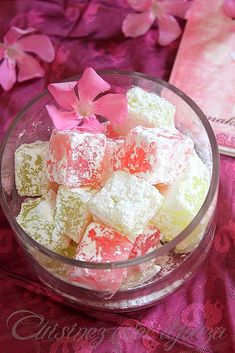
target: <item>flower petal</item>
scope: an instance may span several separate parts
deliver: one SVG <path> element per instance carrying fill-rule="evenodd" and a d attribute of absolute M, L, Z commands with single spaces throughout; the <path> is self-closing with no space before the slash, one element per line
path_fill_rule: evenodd
<path fill-rule="evenodd" d="M 146 33 L 154 22 L 155 18 L 152 12 L 150 11 L 149 11 L 137 14 L 128 14 L 124 20 L 122 26 L 122 30 L 125 36 L 135 38 Z"/>
<path fill-rule="evenodd" d="M 6 91 L 10 90 L 15 83 L 16 81 L 16 73 L 15 64 L 16 64 L 14 60 L 11 60 L 7 58 L 0 63 L 0 84 L 5 91 Z"/>
<path fill-rule="evenodd" d="M 224 11 L 228 17 L 235 18 L 235 4 L 234 0 L 224 0 L 223 7 Z"/>
<path fill-rule="evenodd" d="M 96 73 L 94 69 L 88 67 L 84 72 L 81 78 L 78 82 L 78 89 L 79 99 L 81 102 L 85 102 L 88 103 L 93 101 L 95 97 L 101 93 L 108 91 L 110 88 L 110 84 L 105 81 Z"/>
<path fill-rule="evenodd" d="M 170 15 L 175 16 L 182 18 L 186 18 L 186 15 L 192 4 L 193 3 L 186 0 L 173 0 L 175 1 L 169 0 L 167 0 L 163 2 L 162 3 L 161 5 L 165 13 Z"/>
<path fill-rule="evenodd" d="M 18 40 L 17 43 L 23 51 L 31 52 L 37 55 L 43 60 L 47 62 L 51 62 L 54 60 L 55 56 L 55 51 L 53 46 L 48 36 L 44 35 L 36 34 L 34 35 L 29 35 L 25 37 Z"/>
<path fill-rule="evenodd" d="M 150 10 L 151 6 L 153 2 L 153 0 L 127 0 L 127 1 L 132 8 L 137 11 L 145 11 Z"/>
<path fill-rule="evenodd" d="M 78 125 L 79 121 L 76 116 L 74 112 L 67 112 L 59 110 L 53 105 L 46 105 L 46 108 L 49 115 L 53 123 L 53 124 L 57 130 L 65 130 L 74 128 Z"/>
<path fill-rule="evenodd" d="M 4 42 L 6 45 L 10 45 L 13 44 L 22 36 L 36 31 L 37 30 L 33 28 L 21 29 L 17 27 L 11 27 L 9 31 L 5 34 L 4 38 Z"/>
<path fill-rule="evenodd" d="M 85 131 L 97 133 L 104 132 L 105 129 L 104 128 L 103 124 L 102 124 L 97 120 L 95 116 L 92 116 L 88 118 L 90 119 L 84 119 L 84 120 L 83 124 L 78 126 L 78 130 L 81 131 Z"/>
<path fill-rule="evenodd" d="M 127 104 L 127 98 L 125 95 L 121 94 L 107 94 L 105 95 L 94 102 L 93 103 L 93 111 L 94 113 L 104 117 L 111 121 L 113 123 L 117 125 L 121 124 L 124 120 L 127 115 L 128 111 Z"/>
<path fill-rule="evenodd" d="M 77 84 L 77 80 L 72 82 L 67 82 L 51 84 L 48 87 L 48 89 L 58 104 L 62 107 L 68 110 L 72 110 L 74 105 L 78 102 L 78 99 L 75 93 L 74 89 Z"/>
<path fill-rule="evenodd" d="M 179 37 L 181 33 L 181 29 L 176 19 L 172 16 L 168 15 L 161 16 L 161 18 L 158 18 L 159 36 L 159 44 L 163 46 L 169 45 L 172 42 L 177 38 Z"/>
<path fill-rule="evenodd" d="M 27 54 L 22 52 L 18 52 L 15 57 L 17 62 L 17 65 L 19 70 L 17 80 L 18 82 L 22 82 L 33 78 L 40 77 L 44 76 L 44 71 L 38 62 L 31 56 Z"/>

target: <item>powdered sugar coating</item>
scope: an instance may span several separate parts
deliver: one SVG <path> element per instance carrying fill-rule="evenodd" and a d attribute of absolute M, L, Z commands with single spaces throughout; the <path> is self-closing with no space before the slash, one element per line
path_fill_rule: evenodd
<path fill-rule="evenodd" d="M 131 129 L 137 126 L 150 127 L 165 127 L 174 128 L 174 123 L 175 107 L 169 102 L 165 99 L 160 97 L 156 94 L 148 92 L 139 87 L 133 87 L 127 92 L 128 104 L 128 115 L 124 124 L 120 126 L 115 126 L 114 129 L 120 134 L 126 135 Z"/>
<path fill-rule="evenodd" d="M 77 260 L 93 262 L 104 262 L 119 261 L 128 259 L 131 250 L 133 245 L 127 238 L 113 229 L 99 224 L 100 223 L 92 222 L 87 228 L 84 235 L 78 247 L 76 257 Z M 116 291 L 120 286 L 122 280 L 126 273 L 126 269 L 97 270 L 81 268 L 74 268 L 71 273 L 70 276 L 72 280 L 80 283 L 89 288 L 94 289 L 108 291 Z"/>
<path fill-rule="evenodd" d="M 162 234 L 156 226 L 152 224 L 148 224 L 142 233 L 138 235 L 134 242 L 133 248 L 130 255 L 130 258 L 134 258 L 148 253 L 156 249 L 156 248 L 161 246 L 160 242 L 162 238 Z"/>
<path fill-rule="evenodd" d="M 130 131 L 126 138 L 125 142 L 122 148 L 119 149 L 116 161 L 115 160 L 114 170 L 123 170 L 144 179 L 153 185 L 160 183 L 171 184 L 176 180 L 177 176 L 181 174 L 186 167 L 188 159 L 192 154 L 194 149 L 194 145 L 192 140 L 175 129 L 146 128 L 139 126 Z"/>
<path fill-rule="evenodd" d="M 100 182 L 103 169 L 103 163 L 106 144 L 106 137 L 102 134 L 82 133 L 75 130 L 70 130 L 60 131 L 54 130 L 49 143 L 49 157 L 47 162 L 48 170 L 48 174 L 51 180 L 69 187 L 86 186 L 97 186 Z"/>
<path fill-rule="evenodd" d="M 66 235 L 77 243 L 81 240 L 86 227 L 89 223 L 91 221 L 92 217 L 88 209 L 88 202 L 90 198 L 95 191 L 88 188 L 77 188 L 69 189 L 61 185 L 58 190 L 56 202 L 55 224 L 55 228 L 53 234 Z"/>
<path fill-rule="evenodd" d="M 29 199 L 22 203 L 20 214 L 16 217 L 17 221 L 24 230 L 28 234 L 34 239 L 41 244 L 52 250 L 60 251 L 61 249 L 66 248 L 69 244 L 70 240 L 66 237 L 60 236 L 54 237 L 52 236 L 54 229 L 54 218 L 56 206 L 56 193 L 51 190 L 40 198 L 33 199 Z"/>
<path fill-rule="evenodd" d="M 159 193 L 157 189 L 145 181 L 127 173 L 122 171 L 118 171 L 113 173 L 112 177 L 108 180 L 102 189 L 89 200 L 89 208 L 92 214 L 99 219 L 105 224 L 114 228 L 118 231 L 129 236 L 130 240 L 142 232 L 150 219 L 156 214 L 157 210 L 161 205 L 163 201 L 163 196 Z"/>
<path fill-rule="evenodd" d="M 201 207 L 204 201 L 209 188 L 209 174 L 206 166 L 194 151 L 188 162 L 187 168 L 182 176 L 177 181 L 165 194 L 165 199 L 161 207 L 156 214 L 152 221 L 164 235 L 163 239 L 167 241 L 171 240 L 189 224 L 195 216 Z M 181 249 L 188 247 L 198 233 L 201 234 L 202 229 L 198 229 L 192 238 L 188 238 L 183 242 L 179 244 Z"/>
<path fill-rule="evenodd" d="M 103 184 L 110 178 L 114 171 L 114 166 L 116 163 L 116 161 L 119 149 L 123 146 L 124 142 L 124 140 L 122 139 L 115 140 L 108 138 L 106 142 L 106 147 L 104 159 L 104 163 L 102 179 L 102 184 Z"/>
<path fill-rule="evenodd" d="M 124 289 L 130 287 L 134 287 L 139 285 L 147 281 L 157 274 L 161 270 L 161 266 L 157 263 L 157 259 L 153 259 L 143 263 L 139 265 L 132 266 L 127 268 L 127 274 L 125 278 L 122 283 L 121 287 Z M 162 235 L 155 225 L 148 225 L 140 235 L 139 234 L 134 243 L 133 248 L 130 254 L 129 259 L 135 258 L 135 257 L 144 255 L 152 251 L 161 246 L 160 242 Z"/>
<path fill-rule="evenodd" d="M 50 182 L 46 170 L 46 165 L 45 161 L 48 153 L 48 142 L 41 141 L 37 141 L 29 144 L 22 144 L 15 152 L 15 181 L 17 190 L 20 196 L 40 196 L 44 194 L 48 191 Z"/>

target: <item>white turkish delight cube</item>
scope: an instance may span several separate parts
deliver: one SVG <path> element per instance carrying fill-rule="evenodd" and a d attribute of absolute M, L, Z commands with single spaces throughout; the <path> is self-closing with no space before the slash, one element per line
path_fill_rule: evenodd
<path fill-rule="evenodd" d="M 124 123 L 120 126 L 114 126 L 114 130 L 120 134 L 125 135 L 133 128 L 137 126 L 152 127 L 163 127 L 174 128 L 174 122 L 175 108 L 170 102 L 154 93 L 148 92 L 139 87 L 133 87 L 127 92 L 128 104 L 128 114 L 126 119 Z"/>
<path fill-rule="evenodd" d="M 90 199 L 89 204 L 89 208 L 92 214 L 103 223 L 114 228 L 123 234 L 129 235 L 130 239 L 141 233 L 148 222 L 156 213 L 163 201 L 163 197 L 156 188 L 145 181 L 127 173 L 122 171 L 118 171 L 113 173 L 112 177 L 108 180 L 101 190 Z"/>

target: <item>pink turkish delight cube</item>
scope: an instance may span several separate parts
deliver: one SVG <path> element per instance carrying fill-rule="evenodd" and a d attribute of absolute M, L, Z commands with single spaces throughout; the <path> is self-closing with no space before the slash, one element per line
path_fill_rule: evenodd
<path fill-rule="evenodd" d="M 82 133 L 75 130 L 70 130 L 60 131 L 54 130 L 49 143 L 49 156 L 47 162 L 48 173 L 50 180 L 59 184 L 62 184 L 68 187 L 85 186 L 96 186 L 100 183 L 103 170 L 103 166 L 106 143 L 106 137 L 102 134 Z"/>
<path fill-rule="evenodd" d="M 119 149 L 123 146 L 124 142 L 125 141 L 121 139 L 117 140 L 110 139 L 108 138 L 106 142 L 106 148 L 105 152 L 104 163 L 102 179 L 102 184 L 103 184 L 110 178 L 114 171 L 114 166 L 116 163 L 116 161 Z"/>
<path fill-rule="evenodd" d="M 115 131 L 115 128 L 113 124 L 109 121 L 108 121 L 104 123 L 103 124 L 104 129 L 105 127 L 105 132 L 104 132 L 107 138 L 114 139 L 118 139 L 123 137 Z"/>
<path fill-rule="evenodd" d="M 122 235 L 113 229 L 102 225 L 93 221 L 87 228 L 83 238 L 80 243 L 77 249 L 76 259 L 78 260 L 97 263 L 103 262 L 104 263 L 115 261 L 127 260 L 133 247 L 133 243 L 129 241 L 127 237 Z M 126 274 L 126 269 L 120 269 L 96 270 L 85 268 L 74 268 L 70 274 L 70 279 L 75 282 L 77 282 L 89 289 L 105 291 L 116 291 L 120 286 L 122 281 Z"/>
<path fill-rule="evenodd" d="M 124 289 L 130 287 L 137 286 L 149 280 L 157 274 L 161 269 L 161 265 L 160 267 L 156 259 L 154 258 L 138 265 L 132 266 L 127 268 L 127 273 L 122 283 L 122 288 Z M 153 225 L 148 225 L 142 234 L 139 235 L 136 239 L 129 257 L 131 259 L 147 254 L 161 246 L 161 242 L 162 235 L 158 229 Z"/>
<path fill-rule="evenodd" d="M 146 128 L 139 126 L 130 131 L 127 136 L 123 145 L 119 150 L 114 165 L 114 170 L 123 170 L 144 179 L 153 185 L 161 183 L 165 185 L 171 185 L 176 180 L 177 176 L 181 174 L 187 166 L 188 159 L 192 154 L 194 150 L 194 144 L 192 140 L 175 129 Z"/>
<path fill-rule="evenodd" d="M 134 258 L 135 257 L 144 255 L 152 251 L 157 248 L 160 244 L 160 243 L 162 236 L 161 232 L 157 229 L 155 225 L 148 225 L 142 234 L 139 235 L 136 239 L 133 246 L 132 250 L 130 254 L 130 258 Z"/>

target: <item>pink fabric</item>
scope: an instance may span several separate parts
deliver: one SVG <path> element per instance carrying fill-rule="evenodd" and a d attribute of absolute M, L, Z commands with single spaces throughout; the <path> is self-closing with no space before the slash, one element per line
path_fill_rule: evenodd
<path fill-rule="evenodd" d="M 1 321 L 0 326 L 1 352 L 18 353 L 20 348 L 26 353 L 38 352 L 47 353 L 111 353 L 124 352 L 153 353 L 157 352 L 188 353 L 205 352 L 210 353 L 235 352 L 235 293 L 234 289 L 235 283 L 235 161 L 228 157 L 222 157 L 217 231 L 213 245 L 206 262 L 194 278 L 189 281 L 178 291 L 151 308 L 135 313 L 118 315 L 76 310 L 65 305 L 62 300 L 43 287 L 34 276 L 4 216 L 0 210 L 0 299 Z M 34 26 L 50 37 L 56 47 L 56 60 L 48 66 L 45 77 L 22 83 L 17 83 L 10 92 L 0 91 L 0 129 L 2 135 L 17 112 L 29 99 L 42 90 L 51 82 L 60 81 L 81 72 L 89 65 L 96 69 L 125 69 L 139 71 L 168 79 L 178 46 L 179 40 L 164 49 L 156 44 L 158 37 L 158 30 L 153 28 L 144 36 L 134 39 L 124 38 L 121 29 L 122 21 L 130 9 L 125 1 L 117 0 L 110 5 L 110 0 L 76 1 L 9 1 L 1 0 L 0 5 L 1 20 L 0 25 L 0 33 L 6 33 L 9 27 L 15 25 L 23 28 Z M 73 328 L 74 335 L 80 330 L 83 334 L 77 335 L 77 339 L 63 337 Z M 36 326 L 39 322 L 44 329 L 40 331 Z M 17 326 L 19 319 L 28 317 Z M 54 326 L 54 331 L 49 338 L 48 329 L 51 333 Z"/>

